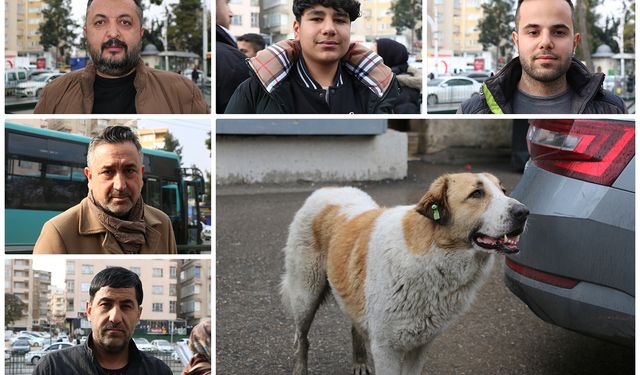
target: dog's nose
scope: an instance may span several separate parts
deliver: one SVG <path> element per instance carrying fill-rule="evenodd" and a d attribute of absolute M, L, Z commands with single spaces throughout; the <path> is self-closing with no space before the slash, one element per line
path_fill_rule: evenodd
<path fill-rule="evenodd" d="M 513 218 L 519 222 L 524 222 L 527 218 L 529 211 L 527 207 L 523 204 L 519 203 L 512 205 L 510 209 L 510 213 Z"/>

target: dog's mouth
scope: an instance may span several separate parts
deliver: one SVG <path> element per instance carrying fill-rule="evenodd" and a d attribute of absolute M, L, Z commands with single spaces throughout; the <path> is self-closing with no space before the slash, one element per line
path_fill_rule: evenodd
<path fill-rule="evenodd" d="M 499 237 L 493 237 L 477 232 L 472 235 L 472 241 L 477 245 L 482 248 L 490 250 L 494 250 L 499 253 L 508 254 L 515 254 L 519 252 L 518 245 L 522 228 Z"/>

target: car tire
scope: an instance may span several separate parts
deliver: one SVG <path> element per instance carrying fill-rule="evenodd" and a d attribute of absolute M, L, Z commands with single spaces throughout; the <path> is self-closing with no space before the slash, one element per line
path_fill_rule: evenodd
<path fill-rule="evenodd" d="M 43 89 L 41 88 L 37 90 L 35 94 L 36 98 L 39 98 L 41 96 Z"/>
<path fill-rule="evenodd" d="M 31 359 L 31 364 L 34 365 L 35 365 L 39 362 L 40 358 L 41 357 L 35 356 Z"/>
<path fill-rule="evenodd" d="M 434 105 L 438 104 L 438 99 L 437 95 L 433 94 L 432 94 L 428 96 L 427 100 L 427 104 L 430 105 Z"/>
<path fill-rule="evenodd" d="M 475 92 L 471 94 L 471 98 L 477 97 L 479 94 L 480 93 Z"/>

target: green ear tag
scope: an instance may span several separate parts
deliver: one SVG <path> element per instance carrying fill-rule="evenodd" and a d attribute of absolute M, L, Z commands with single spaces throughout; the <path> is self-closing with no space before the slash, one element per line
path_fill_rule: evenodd
<path fill-rule="evenodd" d="M 433 219 L 436 220 L 436 221 L 440 219 L 440 215 L 437 204 L 433 204 L 431 207 L 431 208 L 433 212 Z"/>

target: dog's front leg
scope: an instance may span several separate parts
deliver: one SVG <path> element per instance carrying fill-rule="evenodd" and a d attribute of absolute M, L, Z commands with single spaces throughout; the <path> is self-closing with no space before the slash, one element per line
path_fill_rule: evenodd
<path fill-rule="evenodd" d="M 371 345 L 371 352 L 373 357 L 375 372 L 376 375 L 397 375 L 401 374 L 401 369 L 402 353 L 392 349 L 388 346 L 372 342 Z"/>
<path fill-rule="evenodd" d="M 367 364 L 367 355 L 365 338 L 363 336 L 357 329 L 355 326 L 352 326 L 351 332 L 352 332 L 353 359 L 352 374 L 355 375 L 367 375 L 372 374 Z"/>
<path fill-rule="evenodd" d="M 421 375 L 426 361 L 426 357 L 427 351 L 429 344 L 425 344 L 406 353 L 403 360 L 402 365 L 402 370 L 401 375 Z"/>

